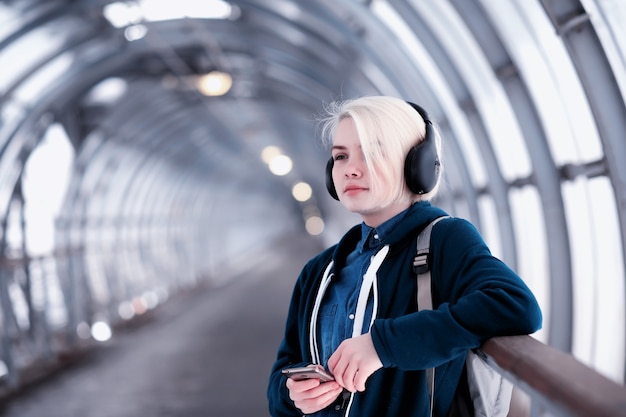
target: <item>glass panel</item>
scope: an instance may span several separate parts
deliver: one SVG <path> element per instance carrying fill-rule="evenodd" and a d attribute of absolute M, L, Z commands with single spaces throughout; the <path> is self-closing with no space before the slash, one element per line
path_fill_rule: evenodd
<path fill-rule="evenodd" d="M 444 47 L 466 85 L 481 115 L 486 130 L 499 163 L 499 169 L 507 180 L 528 176 L 531 172 L 530 160 L 522 134 L 502 85 L 474 37 L 450 3 L 437 0 L 413 0 L 411 3 L 418 13 L 423 16 L 430 29 Z"/>
<path fill-rule="evenodd" d="M 564 184 L 563 190 L 573 257 L 572 261 L 574 286 L 573 303 L 574 307 L 573 318 L 574 327 L 573 354 L 582 361 L 613 379 L 621 381 L 624 367 L 625 296 L 623 263 L 616 206 L 610 185 L 606 178 L 600 178 L 590 181 L 582 179 L 575 182 Z"/>
<path fill-rule="evenodd" d="M 49 257 L 31 259 L 29 266 L 31 285 L 32 309 L 38 313 L 45 313 L 46 322 L 54 329 L 58 329 L 67 323 L 67 311 L 61 287 L 56 270 L 55 258 Z"/>
<path fill-rule="evenodd" d="M 27 299 L 30 295 L 25 292 L 25 288 L 20 283 L 25 281 L 24 272 L 21 268 L 13 270 L 11 276 L 5 276 L 9 278 L 8 287 L 8 293 L 15 320 L 20 330 L 28 330 L 32 325 L 29 315 L 29 303 Z"/>
<path fill-rule="evenodd" d="M 102 265 L 101 253 L 98 247 L 93 247 L 92 242 L 86 242 L 85 260 L 85 264 L 91 292 L 92 301 L 101 305 L 106 305 L 110 300 L 110 292 L 109 283 L 106 276 L 105 269 Z M 90 239 L 95 241 L 93 230 L 88 232 Z"/>
<path fill-rule="evenodd" d="M 491 251 L 493 255 L 501 259 L 502 259 L 501 241 L 499 237 L 499 228 L 497 220 L 497 213 L 494 202 L 492 197 L 487 195 L 483 195 L 478 198 L 478 205 L 480 213 L 481 224 L 481 228 L 480 232 Z"/>
<path fill-rule="evenodd" d="M 15 100 L 6 101 L 0 108 L 0 147 L 4 148 L 4 146 L 12 135 L 13 135 L 17 127 L 27 113 L 23 106 Z"/>
<path fill-rule="evenodd" d="M 30 155 L 25 165 L 23 188 L 25 204 L 26 237 L 27 251 L 30 256 L 42 255 L 54 251 L 54 241 L 55 219 L 58 215 L 66 193 L 73 167 L 74 154 L 66 133 L 60 125 L 55 124 L 48 129 L 42 141 Z"/>
<path fill-rule="evenodd" d="M 12 198 L 9 204 L 5 234 L 6 246 L 6 255 L 9 257 L 13 257 L 18 258 L 22 257 L 23 237 L 21 225 L 22 225 L 22 218 L 21 214 L 22 206 L 21 202 L 15 198 L 13 193 Z"/>
<path fill-rule="evenodd" d="M 0 41 L 3 40 L 18 29 L 20 25 L 20 20 L 13 9 L 8 6 L 0 3 Z"/>
<path fill-rule="evenodd" d="M 613 191 L 607 178 L 597 178 L 589 181 L 589 191 L 590 199 L 594 254 L 597 259 L 593 276 L 597 289 L 597 311 L 594 326 L 595 330 L 593 352 L 593 362 L 599 371 L 618 382 L 623 384 L 623 373 L 626 349 L 625 342 L 626 293 L 622 254 L 623 253 L 619 234 L 619 223 Z"/>
<path fill-rule="evenodd" d="M 520 189 L 511 189 L 510 196 L 513 224 L 516 239 L 518 260 L 518 272 L 535 295 L 542 309 L 543 317 L 543 328 L 536 333 L 537 339 L 547 343 L 550 306 L 550 286 L 549 263 L 546 241 L 546 236 L 543 212 L 539 193 L 535 187 L 529 186 Z"/>
<path fill-rule="evenodd" d="M 21 84 L 15 91 L 14 95 L 17 100 L 26 105 L 32 102 L 36 102 L 41 99 L 42 92 L 46 90 L 52 84 L 60 78 L 64 73 L 70 69 L 73 61 L 73 54 L 65 53 L 46 64 L 42 66 Z"/>
<path fill-rule="evenodd" d="M 614 73 L 620 86 L 624 98 L 626 101 L 626 30 L 624 23 L 626 20 L 626 3 L 622 0 L 583 0 L 582 2 L 590 17 L 599 37 L 611 66 L 614 68 Z M 595 13 L 597 5 L 599 12 Z"/>
<path fill-rule="evenodd" d="M 580 83 L 567 51 L 547 17 L 539 2 L 517 0 L 513 2 L 485 2 L 484 6 L 498 30 L 536 105 L 549 141 L 553 158 L 557 164 L 595 161 L 602 157 L 602 148 Z"/>
<path fill-rule="evenodd" d="M 15 83 L 18 78 L 35 66 L 39 64 L 43 58 L 61 46 L 63 39 L 50 33 L 50 31 L 43 27 L 31 31 L 27 34 L 9 44 L 0 51 L 0 68 L 2 68 L 2 77 L 0 77 L 0 93 L 4 93 L 9 87 Z"/>
<path fill-rule="evenodd" d="M 590 199 L 585 181 L 581 180 L 574 182 L 565 183 L 562 188 L 567 221 L 570 235 L 570 243 L 572 255 L 573 295 L 573 335 L 572 352 L 576 357 L 591 366 L 592 344 L 595 304 L 597 300 L 596 293 L 596 280 L 589 278 L 594 276 L 595 249 L 592 244 L 591 215 Z"/>
<path fill-rule="evenodd" d="M 42 275 L 43 283 L 48 299 L 46 312 L 48 321 L 53 329 L 61 328 L 68 323 L 68 313 L 60 279 L 58 275 L 56 258 L 48 257 L 41 260 Z"/>

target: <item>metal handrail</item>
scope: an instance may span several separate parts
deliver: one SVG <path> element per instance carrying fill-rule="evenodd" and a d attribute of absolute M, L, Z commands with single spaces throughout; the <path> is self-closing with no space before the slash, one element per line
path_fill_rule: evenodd
<path fill-rule="evenodd" d="M 626 387 L 611 380 L 584 364 L 570 354 L 560 351 L 529 336 L 495 337 L 486 342 L 480 350 L 485 354 L 488 363 L 513 382 L 516 387 L 528 394 L 531 400 L 531 415 L 548 415 L 569 417 L 573 416 L 586 417 L 626 417 Z"/>

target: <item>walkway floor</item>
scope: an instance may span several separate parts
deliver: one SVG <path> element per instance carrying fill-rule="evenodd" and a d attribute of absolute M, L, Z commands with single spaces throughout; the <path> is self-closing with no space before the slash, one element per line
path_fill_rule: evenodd
<path fill-rule="evenodd" d="M 13 417 L 257 417 L 268 416 L 265 392 L 268 375 L 280 340 L 292 286 L 304 262 L 319 249 L 311 242 L 293 242 L 285 246 L 286 256 L 272 260 L 266 259 L 250 271 L 240 273 L 229 284 L 218 287 L 201 289 L 174 297 L 154 312 L 154 317 L 140 326 L 119 332 L 109 341 L 90 353 L 77 364 L 33 387 L 0 408 L 0 416 Z M 291 265 L 285 265 L 285 259 L 292 259 Z"/>

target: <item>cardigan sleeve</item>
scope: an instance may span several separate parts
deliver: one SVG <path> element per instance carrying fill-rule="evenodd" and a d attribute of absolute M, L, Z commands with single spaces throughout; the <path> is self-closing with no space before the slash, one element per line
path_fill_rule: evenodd
<path fill-rule="evenodd" d="M 284 367 L 305 366 L 304 361 L 300 354 L 301 350 L 299 343 L 298 333 L 300 324 L 298 322 L 298 306 L 301 298 L 300 277 L 293 291 L 288 312 L 283 340 L 281 341 L 275 361 L 271 369 L 267 391 L 267 396 L 270 415 L 277 417 L 297 416 L 301 415 L 289 397 L 288 389 L 286 387 L 286 378 L 281 372 Z"/>
<path fill-rule="evenodd" d="M 267 395 L 270 414 L 274 417 L 302 416 L 302 414 L 295 406 L 286 387 L 286 378 L 282 373 L 283 368 L 305 366 L 311 364 L 308 340 L 309 331 L 308 327 L 312 301 L 315 297 L 315 292 L 319 283 L 323 268 L 330 260 L 329 254 L 333 248 L 330 248 L 307 263 L 299 275 L 293 290 L 286 320 L 284 335 L 279 347 L 276 359 L 271 369 L 267 391 Z"/>
<path fill-rule="evenodd" d="M 394 318 L 376 320 L 371 330 L 374 345 L 384 367 L 397 367 L 404 370 L 417 370 L 438 366 L 462 355 L 469 349 L 476 348 L 488 339 L 497 336 L 533 333 L 541 327 L 541 311 L 536 299 L 525 283 L 512 269 L 492 255 L 479 233 L 472 224 L 463 219 L 451 218 L 439 222 L 433 229 L 431 240 L 431 273 L 434 309 L 415 312 Z"/>

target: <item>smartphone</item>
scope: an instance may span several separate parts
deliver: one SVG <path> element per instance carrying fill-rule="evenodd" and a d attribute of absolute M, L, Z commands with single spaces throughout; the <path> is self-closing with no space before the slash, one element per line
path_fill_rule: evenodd
<path fill-rule="evenodd" d="M 298 381 L 302 380 L 311 379 L 318 379 L 322 382 L 326 382 L 334 380 L 333 376 L 322 368 L 320 367 L 298 367 L 296 368 L 287 368 L 282 370 L 282 373 L 288 377 Z"/>

